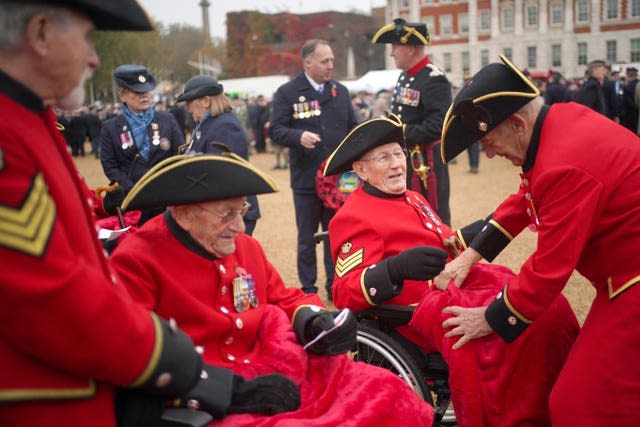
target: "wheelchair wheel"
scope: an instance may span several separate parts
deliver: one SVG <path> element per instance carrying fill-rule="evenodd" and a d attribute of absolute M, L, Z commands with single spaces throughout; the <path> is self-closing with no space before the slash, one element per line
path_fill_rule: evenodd
<path fill-rule="evenodd" d="M 428 403 L 433 405 L 432 397 L 424 380 L 422 372 L 405 349 L 390 336 L 384 332 L 361 323 L 358 327 L 356 350 L 352 354 L 352 358 L 356 361 L 362 362 L 389 370 L 399 377 L 413 389 L 415 393 Z"/>

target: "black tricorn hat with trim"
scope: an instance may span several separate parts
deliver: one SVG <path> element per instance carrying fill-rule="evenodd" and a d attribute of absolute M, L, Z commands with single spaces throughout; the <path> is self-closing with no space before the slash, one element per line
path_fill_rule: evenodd
<path fill-rule="evenodd" d="M 352 164 L 361 158 L 364 154 L 373 149 L 382 145 L 393 142 L 397 142 L 403 147 L 405 146 L 404 131 L 404 125 L 398 117 L 390 113 L 388 116 L 380 116 L 365 121 L 355 126 L 332 153 L 327 160 L 324 171 L 324 175 L 327 176 L 345 172 L 352 170 Z"/>
<path fill-rule="evenodd" d="M 472 144 L 480 139 L 529 102 L 540 95 L 538 88 L 513 64 L 505 56 L 499 55 L 503 63 L 493 63 L 486 66 L 476 73 L 460 90 L 446 114 L 441 137 L 441 156 L 444 162 L 450 161 Z"/>
<path fill-rule="evenodd" d="M 153 29 L 152 25 L 147 15 L 142 7 L 134 0 L 21 0 L 21 4 L 39 4 L 57 6 L 66 8 L 86 14 L 98 30 L 149 31 Z"/>
<path fill-rule="evenodd" d="M 221 94 L 223 91 L 223 86 L 217 82 L 217 80 L 211 77 L 204 75 L 198 75 L 189 79 L 185 85 L 184 92 L 177 97 L 176 102 L 189 101 L 206 96 L 215 96 Z"/>
<path fill-rule="evenodd" d="M 410 45 L 430 45 L 430 36 L 426 24 L 422 23 L 410 23 L 401 18 L 396 18 L 392 23 L 384 25 L 376 32 L 372 38 L 372 43 L 384 43 Z"/>
<path fill-rule="evenodd" d="M 252 195 L 278 192 L 278 186 L 274 180 L 242 158 L 232 153 L 223 153 L 219 155 L 206 154 L 193 156 L 189 155 L 177 155 L 160 162 L 144 174 L 127 195 L 122 204 L 122 211 L 146 208 L 189 204 Z"/>

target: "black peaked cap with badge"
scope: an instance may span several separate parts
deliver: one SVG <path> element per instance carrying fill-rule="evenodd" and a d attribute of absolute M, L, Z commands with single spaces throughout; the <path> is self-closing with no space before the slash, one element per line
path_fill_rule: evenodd
<path fill-rule="evenodd" d="M 122 211 L 146 208 L 188 204 L 219 200 L 243 196 L 278 192 L 278 186 L 272 178 L 252 165 L 247 161 L 232 153 L 225 153 L 218 155 L 205 154 L 193 156 L 189 155 L 177 155 L 160 162 L 144 174 L 127 195 L 122 204 Z"/>
<path fill-rule="evenodd" d="M 186 84 L 183 93 L 176 98 L 176 102 L 189 101 L 206 96 L 215 96 L 223 93 L 223 86 L 215 79 L 209 76 L 201 75 L 190 78 Z"/>
<path fill-rule="evenodd" d="M 372 38 L 371 42 L 381 44 L 386 43 L 408 45 L 430 45 L 430 36 L 426 24 L 422 23 L 410 23 L 401 18 L 396 18 L 392 23 L 384 25 L 376 32 Z"/>
<path fill-rule="evenodd" d="M 97 30 L 149 31 L 153 29 L 151 22 L 144 10 L 135 0 L 21 0 L 21 4 L 40 4 L 64 7 L 73 10 L 86 14 L 94 24 Z"/>
<path fill-rule="evenodd" d="M 441 156 L 444 162 L 448 162 L 464 151 L 472 144 L 480 139 L 529 102 L 540 95 L 538 88 L 512 63 L 505 56 L 499 55 L 503 63 L 493 63 L 484 67 L 473 76 L 460 90 L 446 114 L 441 137 Z"/>
<path fill-rule="evenodd" d="M 352 170 L 352 164 L 369 151 L 377 147 L 393 142 L 398 142 L 403 148 L 405 147 L 404 130 L 404 125 L 398 117 L 390 113 L 387 117 L 381 116 L 364 121 L 353 128 L 350 132 L 330 155 L 325 166 L 324 175 L 327 176 L 345 172 Z"/>
<path fill-rule="evenodd" d="M 126 64 L 118 66 L 113 74 L 113 76 L 118 86 L 125 88 L 138 93 L 146 93 L 152 91 L 156 86 L 156 82 L 145 66 L 133 64 Z"/>

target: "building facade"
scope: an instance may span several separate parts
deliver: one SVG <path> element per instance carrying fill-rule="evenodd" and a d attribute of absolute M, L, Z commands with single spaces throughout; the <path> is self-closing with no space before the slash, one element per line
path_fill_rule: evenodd
<path fill-rule="evenodd" d="M 465 77 L 474 73 L 490 62 L 497 62 L 501 53 L 509 58 L 519 67 L 527 70 L 534 76 L 544 77 L 552 70 L 561 72 L 566 78 L 582 78 L 588 62 L 595 59 L 605 59 L 609 64 L 630 63 L 640 63 L 640 0 L 387 0 L 386 21 L 401 17 L 411 22 L 425 22 L 431 33 L 431 46 L 426 49 L 433 62 L 445 71 L 455 86 L 461 85 Z M 393 69 L 394 63 L 387 50 L 386 66 Z"/>

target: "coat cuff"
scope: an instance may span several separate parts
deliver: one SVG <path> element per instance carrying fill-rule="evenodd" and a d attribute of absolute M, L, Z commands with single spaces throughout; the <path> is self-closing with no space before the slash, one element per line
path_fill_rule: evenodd
<path fill-rule="evenodd" d="M 176 326 L 175 320 L 167 321 L 152 313 L 156 334 L 156 340 L 149 363 L 142 374 L 130 387 L 139 388 L 151 394 L 164 397 L 171 398 L 185 394 L 193 388 L 199 380 L 203 365 L 201 356 L 196 350 L 190 338 Z"/>
<path fill-rule="evenodd" d="M 491 219 L 473 239 L 469 246 L 478 252 L 487 261 L 492 262 L 503 249 L 513 240 L 513 236 L 497 222 L 495 220 Z"/>
<path fill-rule="evenodd" d="M 507 287 L 496 296 L 496 298 L 487 308 L 485 312 L 485 318 L 493 330 L 504 340 L 509 343 L 514 341 L 532 322 L 516 310 L 510 303 L 507 294 Z"/>
<path fill-rule="evenodd" d="M 380 304 L 400 294 L 402 287 L 402 283 L 396 285 L 392 282 L 388 272 L 387 258 L 377 264 L 373 264 L 364 271 L 361 277 L 361 289 L 366 300 L 372 305 Z"/>
<path fill-rule="evenodd" d="M 472 223 L 460 228 L 455 232 L 461 244 L 463 249 L 466 249 L 478 234 L 479 234 L 486 224 L 485 220 L 480 219 Z"/>

